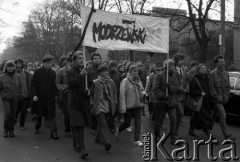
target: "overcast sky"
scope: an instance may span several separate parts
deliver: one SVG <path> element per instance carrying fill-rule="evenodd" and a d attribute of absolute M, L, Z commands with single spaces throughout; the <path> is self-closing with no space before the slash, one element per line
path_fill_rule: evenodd
<path fill-rule="evenodd" d="M 0 27 L 1 38 L 4 40 L 0 40 L 0 54 L 6 47 L 6 40 L 15 36 L 18 36 L 22 30 L 22 22 L 28 21 L 27 20 L 29 15 L 32 9 L 34 9 L 38 4 L 43 2 L 45 0 L 0 0 L 0 7 L 6 10 L 8 10 L 8 12 L 1 10 L 0 11 L 0 19 L 2 19 L 8 25 L 5 27 Z M 164 7 L 171 8 L 177 8 L 179 4 L 175 3 L 175 1 L 182 2 L 180 1 L 185 2 L 185 0 L 156 0 L 154 6 Z M 227 11 L 231 11 L 230 14 L 234 13 L 233 12 L 233 4 L 229 4 L 226 8 L 227 8 Z M 18 5 L 14 6 L 10 3 L 14 1 L 18 1 Z M 181 7 L 183 9 L 187 9 L 186 3 L 183 3 Z"/>
<path fill-rule="evenodd" d="M 40 2 L 44 0 L 18 0 L 18 4 L 14 6 L 13 7 L 12 2 L 14 2 L 14 0 L 0 0 L 0 7 L 5 10 L 0 10 L 0 19 L 2 19 L 6 24 L 6 26 L 4 27 L 0 27 L 0 32 L 2 35 L 0 36 L 4 39 L 0 41 L 0 53 L 6 46 L 5 41 L 9 38 L 13 38 L 11 37 L 16 36 L 22 31 L 22 22 L 27 21 L 29 15 L 31 10 Z"/>

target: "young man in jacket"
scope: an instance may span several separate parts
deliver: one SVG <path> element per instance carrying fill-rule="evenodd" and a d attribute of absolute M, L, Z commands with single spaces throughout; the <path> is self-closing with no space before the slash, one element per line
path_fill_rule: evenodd
<path fill-rule="evenodd" d="M 210 93 L 214 103 L 215 109 L 216 110 L 218 114 L 221 127 L 223 135 L 224 135 L 225 139 L 236 140 L 236 138 L 232 136 L 227 127 L 226 120 L 226 114 L 223 105 L 228 102 L 228 100 L 230 89 L 229 77 L 228 72 L 224 70 L 225 63 L 224 58 L 221 56 L 216 56 L 214 60 L 215 65 L 216 63 L 216 67 L 210 74 Z"/>
<path fill-rule="evenodd" d="M 115 84 L 113 80 L 109 77 L 108 72 L 108 67 L 104 66 L 105 65 L 100 65 L 98 69 L 98 74 L 99 74 L 98 78 L 94 81 L 94 101 L 92 110 L 92 114 L 96 116 L 98 123 L 97 135 L 96 136 L 95 142 L 99 144 L 103 144 L 105 147 L 105 151 L 110 151 L 111 147 L 111 145 L 108 140 L 107 137 L 106 130 L 108 121 L 105 119 L 111 119 L 112 115 L 115 113 L 115 109 L 117 102 L 117 92 Z"/>
<path fill-rule="evenodd" d="M 157 138 L 161 137 L 160 132 L 160 128 L 161 128 L 164 121 L 165 116 L 166 112 L 168 113 L 170 120 L 170 127 L 171 139 L 170 143 L 175 145 L 175 141 L 178 139 L 177 132 L 177 120 L 176 116 L 177 100 L 176 95 L 179 89 L 178 85 L 178 81 L 175 73 L 175 62 L 171 59 L 165 61 L 163 65 L 164 69 L 164 70 L 155 76 L 153 83 L 154 104 L 156 115 L 154 123 L 154 132 Z M 167 75 L 167 65 L 169 68 L 169 73 L 168 82 L 166 81 Z"/>
<path fill-rule="evenodd" d="M 187 84 L 186 77 L 187 76 L 186 69 L 182 66 L 184 66 L 184 55 L 180 53 L 178 53 L 173 56 L 173 61 L 174 59 L 176 70 L 176 74 L 175 72 L 178 82 L 178 87 L 179 87 L 178 91 L 176 95 L 177 103 L 176 111 L 177 121 L 177 125 L 176 130 L 177 128 L 177 134 L 179 129 L 182 119 L 184 115 L 184 106 L 186 98 L 186 95 L 188 91 L 189 87 L 188 82 Z"/>
<path fill-rule="evenodd" d="M 63 62 L 62 60 L 62 65 L 63 67 L 57 72 L 56 79 L 56 85 L 58 89 L 60 98 L 60 105 L 64 119 L 65 133 L 67 137 L 71 137 L 71 133 L 70 120 L 68 104 L 68 92 L 69 92 L 67 80 L 67 71 L 71 69 L 71 56 L 69 55 L 66 57 L 65 58 Z"/>
<path fill-rule="evenodd" d="M 15 60 L 16 67 L 16 71 L 20 76 L 22 83 L 23 90 L 23 94 L 20 99 L 19 101 L 17 113 L 16 119 L 17 118 L 19 113 L 20 113 L 20 125 L 19 125 L 21 130 L 25 130 L 25 127 L 24 127 L 27 111 L 28 102 L 30 94 L 30 74 L 25 70 L 24 69 L 24 64 L 23 60 L 19 58 L 20 59 Z"/>

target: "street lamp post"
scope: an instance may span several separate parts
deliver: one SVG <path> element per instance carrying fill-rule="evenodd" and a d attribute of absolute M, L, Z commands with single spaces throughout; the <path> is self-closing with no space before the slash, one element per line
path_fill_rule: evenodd
<path fill-rule="evenodd" d="M 221 15 L 220 30 L 219 41 L 220 51 L 220 55 L 224 57 L 225 57 L 226 48 L 225 45 L 225 0 L 221 0 Z"/>

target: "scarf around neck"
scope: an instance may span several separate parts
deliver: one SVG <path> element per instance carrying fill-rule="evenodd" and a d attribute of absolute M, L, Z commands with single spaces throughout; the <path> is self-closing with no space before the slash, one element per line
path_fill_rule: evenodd
<path fill-rule="evenodd" d="M 110 94 L 110 92 L 108 84 L 110 81 L 110 77 L 105 78 L 99 75 L 98 78 L 98 79 L 100 82 L 102 86 L 103 92 L 103 99 L 106 100 L 111 101 Z"/>
<path fill-rule="evenodd" d="M 140 93 L 141 89 L 140 80 L 139 76 L 135 76 L 135 77 L 128 74 L 128 76 L 127 77 L 130 82 L 134 85 L 136 85 L 136 86 L 139 90 Z"/>
<path fill-rule="evenodd" d="M 139 85 L 140 81 L 140 80 L 139 76 L 133 76 L 129 75 L 126 77 L 130 80 L 129 81 L 136 85 Z"/>

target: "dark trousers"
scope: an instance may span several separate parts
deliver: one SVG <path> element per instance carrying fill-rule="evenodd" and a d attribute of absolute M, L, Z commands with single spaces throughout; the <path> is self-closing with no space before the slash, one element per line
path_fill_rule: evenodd
<path fill-rule="evenodd" d="M 17 118 L 19 113 L 20 113 L 20 127 L 24 127 L 26 116 L 27 112 L 28 98 L 22 98 L 24 99 L 20 99 L 19 102 L 17 110 L 16 118 Z"/>
<path fill-rule="evenodd" d="M 56 118 L 54 117 L 48 117 L 50 123 L 51 133 L 56 132 L 57 132 L 57 127 Z M 37 116 L 36 120 L 35 121 L 35 129 L 38 130 L 39 130 L 42 124 L 42 116 Z"/>
<path fill-rule="evenodd" d="M 178 101 L 178 102 L 176 110 L 176 114 L 177 120 L 176 125 L 177 123 L 176 127 L 176 131 L 178 135 L 178 132 L 180 125 L 181 124 L 184 113 L 184 102 Z"/>
<path fill-rule="evenodd" d="M 84 126 L 79 126 L 77 127 L 72 127 L 73 142 L 73 146 L 77 151 L 81 151 L 85 150 L 84 139 Z"/>
<path fill-rule="evenodd" d="M 154 103 L 152 102 L 150 102 L 148 106 L 149 106 L 149 111 L 151 119 L 151 121 L 153 121 L 154 123 L 156 114 L 155 112 Z"/>
<path fill-rule="evenodd" d="M 133 118 L 134 120 L 134 127 L 135 125 L 134 134 L 134 142 L 135 142 L 140 140 L 141 130 L 141 117 L 142 107 L 136 107 L 138 108 L 127 109 L 126 113 L 124 115 L 124 123 L 122 123 L 119 127 L 119 132 L 121 132 L 127 128 L 130 127 L 131 121 Z"/>
<path fill-rule="evenodd" d="M 65 132 L 69 132 L 71 131 L 70 124 L 70 119 L 68 105 L 68 93 L 64 93 L 63 95 L 62 102 L 62 106 L 61 104 L 62 110 L 62 112 L 64 116 L 64 122 L 65 128 Z"/>
<path fill-rule="evenodd" d="M 108 118 L 107 114 L 106 114 L 102 112 L 101 112 L 95 117 L 97 117 L 98 125 L 97 133 L 96 138 L 102 141 L 104 145 L 105 144 L 109 143 L 109 140 L 108 142 L 106 135 L 107 137 L 107 122 L 108 124 L 107 119 Z"/>
<path fill-rule="evenodd" d="M 12 130 L 14 130 L 14 126 L 16 121 L 16 116 L 18 104 L 18 100 L 10 100 L 12 101 L 7 100 L 3 100 L 4 116 L 4 131 L 6 132 Z"/>
<path fill-rule="evenodd" d="M 193 110 L 190 121 L 190 126 L 189 130 L 192 131 L 195 129 L 194 125 L 194 121 L 195 113 Z"/>
<path fill-rule="evenodd" d="M 162 127 L 165 117 L 166 113 L 168 113 L 170 120 L 170 127 L 171 139 L 177 140 L 176 121 L 177 121 L 176 116 L 176 108 L 170 108 L 167 104 L 161 103 L 155 103 L 154 106 L 155 106 L 156 114 L 154 125 L 154 133 L 158 136 L 160 136 L 160 128 Z"/>

